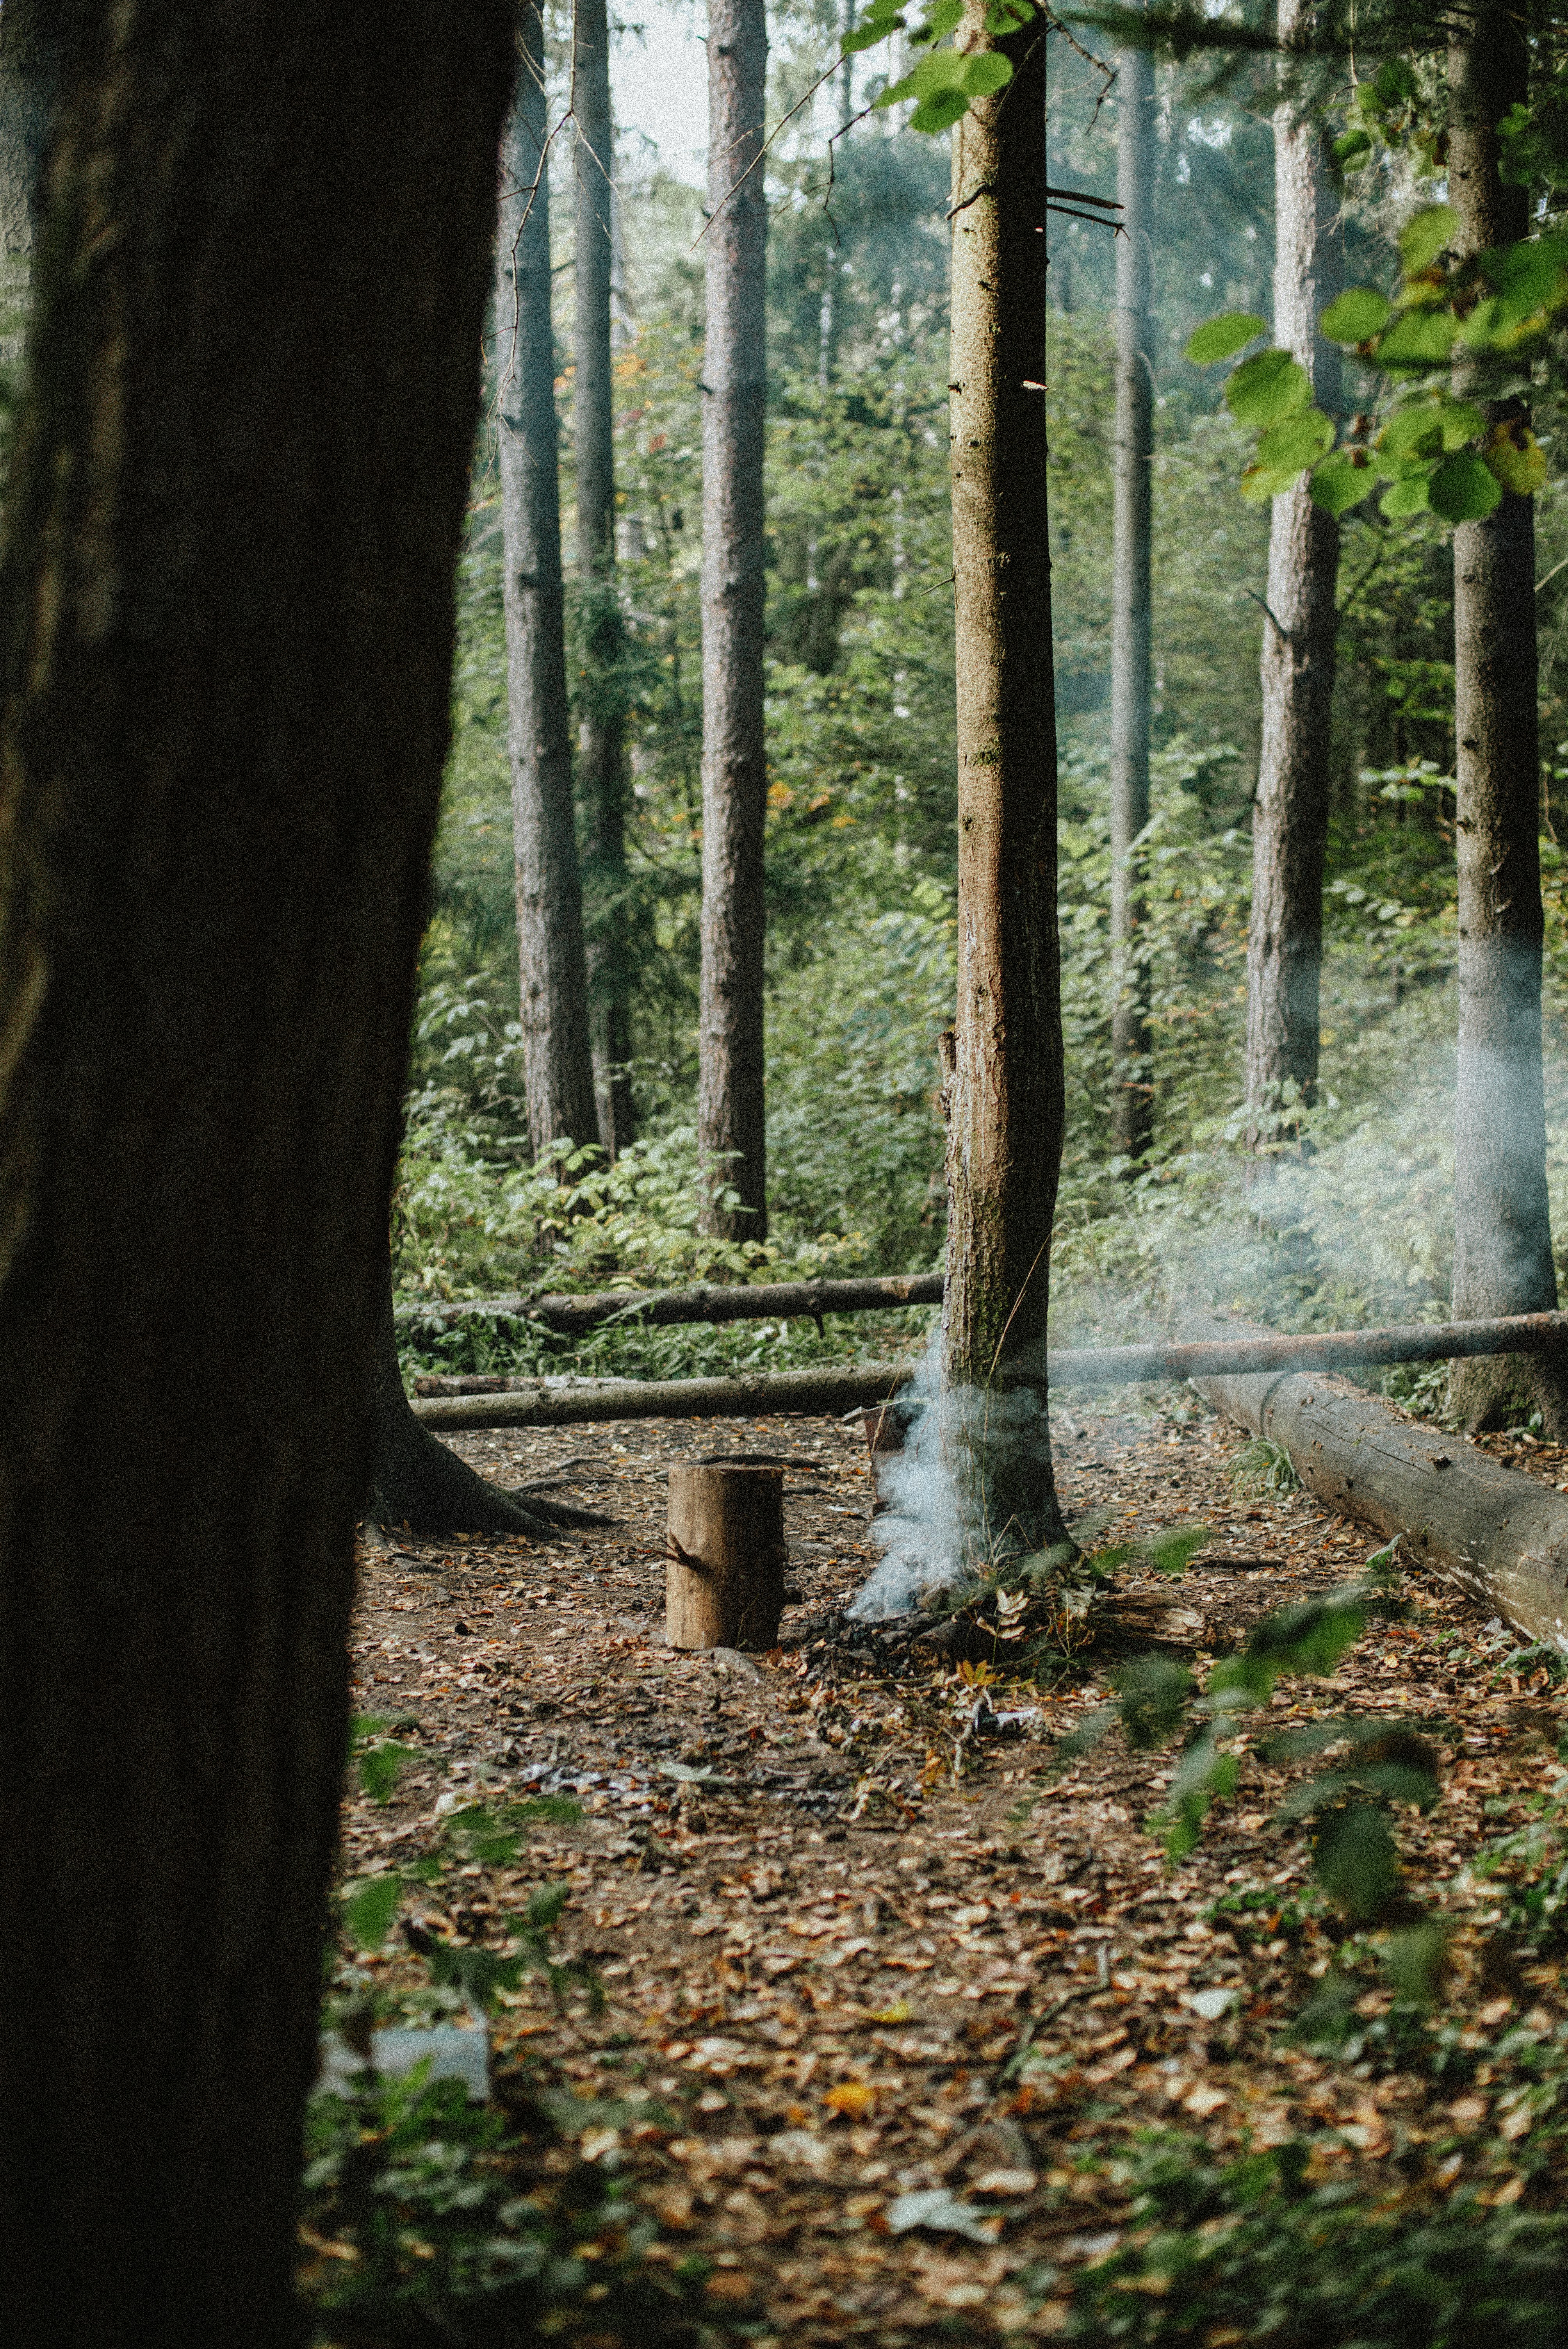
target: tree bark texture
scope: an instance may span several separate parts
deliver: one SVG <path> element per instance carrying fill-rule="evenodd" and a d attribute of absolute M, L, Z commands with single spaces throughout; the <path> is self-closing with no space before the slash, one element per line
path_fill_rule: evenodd
<path fill-rule="evenodd" d="M 703 750 L 702 936 L 698 1141 L 707 1193 L 702 1228 L 728 1237 L 761 1239 L 767 1229 L 764 1061 L 764 837 L 767 790 L 763 711 L 766 207 L 763 150 L 767 42 L 764 0 L 710 0 L 708 47 L 709 126 L 704 376 L 704 534 L 702 584 Z M 722 1185 L 738 1195 L 734 1208 L 712 1199 Z"/>
<path fill-rule="evenodd" d="M 684 1463 L 669 1471 L 668 1538 L 671 1554 L 666 1571 L 665 1640 L 676 1650 L 707 1650 L 719 1647 L 767 1650 L 776 1643 L 784 1599 L 783 1470 L 776 1465 Z"/>
<path fill-rule="evenodd" d="M 1314 1102 L 1318 1078 L 1322 903 L 1329 805 L 1329 766 L 1339 533 L 1337 520 L 1312 502 L 1305 478 L 1272 502 L 1265 613 L 1261 651 L 1262 731 L 1253 833 L 1253 893 L 1249 926 L 1247 1089 L 1250 1142 L 1264 1170 L 1273 1164 L 1268 1150 L 1300 1126 L 1290 1104 Z M 1281 103 L 1274 116 L 1275 199 L 1274 339 L 1309 372 L 1316 403 L 1332 416 L 1342 399 L 1340 357 L 1316 330 L 1322 310 L 1339 290 L 1343 271 L 1337 205 L 1319 123 L 1295 102 Z M 1281 0 L 1277 32 L 1285 48 L 1311 35 L 1315 0 Z"/>
<path fill-rule="evenodd" d="M 14 365 L 20 359 L 25 343 L 41 160 L 55 99 L 59 61 L 59 8 L 48 0 L 5 0 L 0 14 L 0 365 Z"/>
<path fill-rule="evenodd" d="M 1152 202 L 1154 155 L 1154 76 L 1151 52 L 1135 48 L 1121 52 L 1118 65 L 1119 236 L 1117 241 L 1111 690 L 1111 750 L 1112 1143 L 1117 1154 L 1133 1163 L 1145 1156 L 1153 1134 L 1149 968 L 1138 953 L 1146 910 L 1141 854 L 1133 848 L 1150 821 L 1150 542 L 1153 431 Z"/>
<path fill-rule="evenodd" d="M 95 0 L 74 10 L 47 160 L 26 400 L 16 433 L 0 586 L 0 1863 L 11 1906 L 0 1959 L 0 2256 L 6 2342 L 15 2349 L 267 2349 L 300 2337 L 292 2290 L 302 2112 L 315 2062 L 325 1904 L 345 1754 L 354 1526 L 365 1491 L 369 1341 L 448 725 L 455 563 L 467 496 L 500 127 L 512 70 L 512 12 L 503 0 Z"/>
<path fill-rule="evenodd" d="M 1543 922 L 1539 859 L 1539 769 L 1533 501 L 1507 491 L 1493 513 L 1454 529 L 1459 1013 L 1456 1117 L 1454 1311 L 1457 1318 L 1553 1309 L 1557 1302 L 1546 1181 L 1541 1007 Z M 1529 226 L 1528 191 L 1501 182 L 1495 125 L 1527 92 L 1527 51 L 1518 23 L 1501 5 L 1485 7 L 1450 49 L 1450 199 L 1460 212 L 1459 249 L 1469 253 L 1522 239 Z M 1449 1413 L 1471 1431 L 1523 1419 L 1538 1408 L 1550 1440 L 1568 1437 L 1568 1366 L 1563 1360 L 1504 1358 L 1456 1370 L 1448 1391 Z M 1486 403 L 1488 425 L 1523 416 L 1522 402 Z"/>
<path fill-rule="evenodd" d="M 1016 71 L 1004 91 L 977 100 L 954 131 L 950 431 L 954 566 L 958 784 L 958 970 L 955 1027 L 944 1042 L 949 1212 L 943 1343 L 944 1410 L 952 1419 L 952 1455 L 979 1549 L 1060 1539 L 1047 1415 L 1046 1339 L 1050 1240 L 1064 1122 L 1059 952 L 1056 915 L 1056 772 L 1044 401 L 1045 248 L 1044 36 L 1037 23 L 1000 41 L 985 31 L 984 0 L 969 0 L 959 41 L 973 49 L 1002 48 Z"/>
<path fill-rule="evenodd" d="M 516 96 L 503 141 L 495 288 L 499 466 L 502 496 L 504 603 L 509 678 L 509 739 L 524 1070 L 531 1144 L 537 1157 L 560 1139 L 589 1143 L 597 1137 L 581 889 L 575 832 L 565 651 L 552 333 L 543 34 L 539 0 L 525 0 Z"/>
<path fill-rule="evenodd" d="M 575 116 L 575 362 L 573 396 L 579 583 L 583 598 L 588 674 L 583 681 L 579 780 L 585 818 L 584 864 L 588 914 L 587 947 L 593 1071 L 600 1140 L 613 1159 L 634 1139 L 629 1063 L 632 1056 L 624 742 L 623 630 L 615 586 L 615 510 L 612 310 L 615 228 L 609 27 L 606 0 L 574 0 L 573 89 Z"/>
<path fill-rule="evenodd" d="M 1539 1479 L 1505 1466 L 1479 1447 L 1404 1417 L 1384 1402 L 1331 1378 L 1274 1375 L 1200 1379 L 1199 1390 L 1216 1409 L 1285 1450 L 1306 1488 L 1346 1516 L 1388 1538 L 1403 1537 L 1408 1555 L 1423 1567 L 1460 1586 L 1525 1635 L 1568 1654 L 1568 1501 Z M 1230 1323 L 1236 1339 L 1266 1334 L 1245 1323 Z M 1202 1334 L 1212 1337 L 1227 1324 L 1206 1319 Z"/>

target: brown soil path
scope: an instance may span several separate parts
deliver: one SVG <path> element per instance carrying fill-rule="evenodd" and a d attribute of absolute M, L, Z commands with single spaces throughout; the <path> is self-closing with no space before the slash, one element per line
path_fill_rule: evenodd
<path fill-rule="evenodd" d="M 622 2164 L 665 2230 L 655 2256 L 710 2258 L 713 2322 L 779 2344 L 1031 2339 L 1060 2331 L 1070 2276 L 1116 2240 L 1124 2215 L 1103 2160 L 1141 2127 L 1178 2126 L 1222 2150 L 1305 2134 L 1319 2168 L 1418 2161 L 1449 2182 L 1484 2171 L 1504 2202 L 1524 2191 L 1495 2095 L 1449 2099 L 1424 2075 L 1320 2062 L 1279 2037 L 1330 1963 L 1334 1922 L 1311 1894 L 1305 1837 L 1271 1820 L 1286 1779 L 1252 1756 L 1192 1860 L 1172 1871 L 1145 1828 L 1173 1760 L 1109 1742 L 1054 1784 L 1049 1745 L 1102 1696 L 1118 1661 L 1152 1644 L 1191 1662 L 1224 1651 L 1262 1612 L 1352 1578 L 1373 1545 L 1304 1495 L 1238 1497 L 1230 1477 L 1243 1438 L 1205 1416 L 1120 1421 L 1058 1411 L 1061 1480 L 1069 1519 L 1103 1514 L 1107 1539 L 1199 1520 L 1212 1537 L 1184 1582 L 1126 1571 L 1102 1631 L 1060 1693 L 995 1689 L 996 1707 L 1033 1714 L 1001 1735 L 965 1739 L 975 1695 L 955 1671 L 841 1643 L 836 1620 L 872 1563 L 865 1448 L 859 1431 L 801 1419 L 472 1436 L 464 1455 L 503 1484 L 561 1472 L 572 1497 L 613 1512 L 616 1526 L 575 1541 L 406 1543 L 366 1559 L 356 1635 L 356 1709 L 404 1721 L 432 1766 L 407 1770 L 384 1809 L 356 1794 L 345 1825 L 347 1877 L 410 1859 L 433 1841 L 437 1799 L 573 1794 L 583 1816 L 532 1835 L 516 1868 L 463 1870 L 461 1899 L 423 1910 L 428 1930 L 482 1942 L 538 1884 L 570 1885 L 562 1946 L 592 1959 L 609 1996 L 600 2013 L 527 1987 L 501 2003 L 497 2044 L 586 2104 L 572 2156 Z M 1290 1681 L 1273 1698 L 1275 1721 L 1357 1710 L 1441 1725 L 1451 1764 L 1437 1813 L 1399 1827 L 1412 1892 L 1455 1920 L 1452 2015 L 1470 2033 L 1561 2019 L 1556 1968 L 1521 1969 L 1488 1940 L 1491 1889 L 1457 1880 L 1463 1858 L 1556 1775 L 1557 1706 L 1549 1691 L 1486 1670 L 1515 1644 L 1460 1594 L 1409 1576 L 1410 1619 L 1371 1628 L 1332 1682 Z M 779 1651 L 727 1669 L 662 1648 L 662 1545 L 667 1464 L 694 1450 L 743 1449 L 784 1455 L 794 1607 Z M 947 2188 L 972 2234 L 930 2225 L 892 2233 L 901 2197 Z M 1522 1463 L 1560 1479 L 1565 1456 L 1532 1449 Z M 389 1942 L 381 1980 L 418 1972 Z"/>

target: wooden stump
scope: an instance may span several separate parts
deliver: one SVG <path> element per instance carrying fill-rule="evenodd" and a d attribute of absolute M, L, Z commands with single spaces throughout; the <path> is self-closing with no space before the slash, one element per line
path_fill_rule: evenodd
<path fill-rule="evenodd" d="M 700 1651 L 720 1646 L 765 1650 L 776 1644 L 784 1596 L 783 1473 L 779 1467 L 692 1462 L 670 1468 L 668 1532 L 671 1554 L 666 1578 L 666 1640 L 675 1648 Z"/>

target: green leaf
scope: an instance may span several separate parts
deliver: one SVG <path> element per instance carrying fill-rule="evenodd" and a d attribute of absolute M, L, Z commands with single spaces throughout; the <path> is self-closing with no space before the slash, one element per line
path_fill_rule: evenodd
<path fill-rule="evenodd" d="M 991 94 L 1006 86 L 1013 78 L 1013 67 L 1009 59 L 995 52 L 984 52 L 967 58 L 963 88 L 972 97 Z"/>
<path fill-rule="evenodd" d="M 1457 523 L 1483 517 L 1500 504 L 1503 491 L 1494 472 L 1479 454 L 1465 449 L 1447 457 L 1430 479 L 1428 497 L 1431 509 L 1445 520 Z"/>
<path fill-rule="evenodd" d="M 1542 237 L 1487 252 L 1479 256 L 1481 269 L 1494 287 L 1502 316 L 1511 322 L 1521 320 L 1546 305 L 1557 292 L 1568 254 L 1568 245 L 1560 238 Z"/>
<path fill-rule="evenodd" d="M 1118 1709 L 1129 1743 L 1140 1751 L 1165 1744 L 1179 1726 L 1193 1685 L 1191 1671 L 1173 1661 L 1152 1653 L 1140 1658 L 1120 1676 L 1118 1692 Z"/>
<path fill-rule="evenodd" d="M 1037 11 L 1032 0 L 993 0 L 993 5 L 988 8 L 985 21 L 985 30 L 996 37 L 1004 37 L 1034 20 Z"/>
<path fill-rule="evenodd" d="M 1199 366 L 1212 365 L 1232 357 L 1265 328 L 1265 320 L 1251 313 L 1228 313 L 1208 321 L 1197 327 L 1188 339 L 1183 355 L 1190 363 Z"/>
<path fill-rule="evenodd" d="M 1368 495 L 1377 483 L 1377 470 L 1365 450 L 1344 448 L 1330 452 L 1313 471 L 1309 489 L 1313 502 L 1335 516 L 1346 512 Z"/>
<path fill-rule="evenodd" d="M 1330 340 L 1353 345 L 1366 341 L 1381 331 L 1392 315 L 1389 302 L 1373 289 L 1363 287 L 1347 288 L 1324 311 L 1320 322 L 1322 331 Z"/>
<path fill-rule="evenodd" d="M 1373 140 L 1364 129 L 1353 129 L 1334 139 L 1331 152 L 1333 164 L 1339 170 L 1344 170 L 1370 156 L 1373 150 Z"/>
<path fill-rule="evenodd" d="M 1459 230 L 1459 215 L 1452 206 L 1439 203 L 1417 212 L 1401 232 L 1398 242 L 1406 273 L 1414 274 L 1430 267 Z"/>
<path fill-rule="evenodd" d="M 344 1919 L 351 1937 L 363 1950 L 379 1949 L 393 1921 L 404 1888 L 400 1875 L 392 1873 L 366 1879 L 345 1899 Z"/>
<path fill-rule="evenodd" d="M 1265 503 L 1276 496 L 1288 493 L 1294 490 L 1299 478 L 1301 469 L 1272 470 L 1254 465 L 1244 469 L 1240 484 L 1241 493 L 1246 500 L 1256 504 Z"/>
<path fill-rule="evenodd" d="M 1239 424 L 1262 430 L 1304 406 L 1310 398 L 1311 385 L 1305 371 L 1285 350 L 1270 349 L 1241 362 L 1227 380 L 1224 391 L 1225 401 Z"/>
<path fill-rule="evenodd" d="M 1211 1529 L 1205 1525 L 1158 1531 L 1143 1547 L 1142 1557 L 1158 1571 L 1170 1577 L 1184 1573 L 1191 1559 L 1209 1541 Z"/>
<path fill-rule="evenodd" d="M 929 41 L 940 41 L 958 25 L 964 14 L 964 0 L 939 0 L 939 4 L 934 10 L 926 25 L 921 28 L 919 38 Z"/>
<path fill-rule="evenodd" d="M 1393 1838 L 1385 1815 L 1375 1804 L 1352 1804 L 1328 1813 L 1319 1824 L 1314 1845 L 1314 1871 L 1329 1894 L 1357 1920 L 1373 1920 L 1384 1908 L 1398 1881 L 1398 1863 Z"/>
<path fill-rule="evenodd" d="M 863 23 L 844 35 L 841 44 L 841 55 L 846 57 L 856 54 L 875 46 L 904 27 L 906 19 L 901 15 L 879 21 Z"/>
<path fill-rule="evenodd" d="M 424 1758 L 414 1750 L 389 1741 L 383 1741 L 368 1748 L 359 1758 L 359 1775 L 362 1786 L 377 1805 L 384 1805 L 390 1797 L 400 1772 L 407 1764 Z"/>
<path fill-rule="evenodd" d="M 1397 57 L 1386 60 L 1378 70 L 1373 86 L 1380 101 L 1387 107 L 1406 103 L 1416 96 L 1418 86 L 1413 69 L 1406 59 Z"/>
<path fill-rule="evenodd" d="M 1449 1963 L 1449 1930 L 1439 1920 L 1430 1919 L 1391 1935 L 1385 1951 L 1385 1967 L 1397 1990 L 1419 2005 L 1430 2005 L 1436 1997 Z"/>
<path fill-rule="evenodd" d="M 1379 500 L 1379 511 L 1391 521 L 1405 518 L 1429 509 L 1431 472 L 1427 471 L 1398 481 Z"/>
<path fill-rule="evenodd" d="M 1315 463 L 1334 443 L 1334 427 L 1327 417 L 1315 408 L 1297 411 L 1262 435 L 1256 452 L 1256 462 L 1264 468 L 1296 471 Z"/>
<path fill-rule="evenodd" d="M 908 129 L 927 135 L 935 135 L 950 128 L 967 113 L 970 102 L 968 96 L 958 90 L 949 90 L 922 101 L 909 118 Z"/>
<path fill-rule="evenodd" d="M 1376 354 L 1379 365 L 1388 368 L 1433 367 L 1447 361 L 1459 331 L 1458 324 L 1449 309 L 1404 311 L 1390 328 L 1377 339 Z"/>
<path fill-rule="evenodd" d="M 1398 409 L 1379 436 L 1378 452 L 1383 457 L 1430 456 L 1457 449 L 1483 430 L 1484 420 L 1479 408 L 1470 403 L 1440 398 L 1434 400 L 1419 399 Z"/>

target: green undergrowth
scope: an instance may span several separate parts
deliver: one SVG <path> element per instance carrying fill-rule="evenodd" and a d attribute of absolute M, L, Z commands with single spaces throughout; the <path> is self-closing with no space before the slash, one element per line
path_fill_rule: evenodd
<path fill-rule="evenodd" d="M 1473 2189 L 1424 2195 L 1396 2178 L 1376 2200 L 1352 2182 L 1311 2183 L 1310 2146 L 1297 2142 L 1221 2164 L 1196 2137 L 1149 2135 L 1112 2171 L 1130 2195 L 1131 2239 L 1084 2272 L 1074 2292 L 1068 2338 L 1138 2349 L 1222 2349 L 1264 2343 L 1272 2349 L 1561 2349 L 1568 2287 L 1568 2216 L 1486 2205 Z"/>

